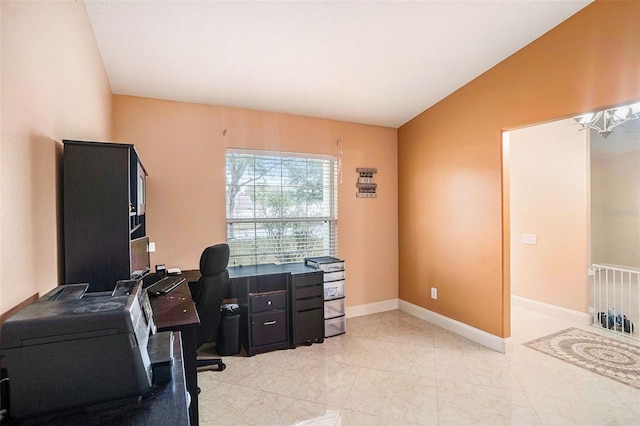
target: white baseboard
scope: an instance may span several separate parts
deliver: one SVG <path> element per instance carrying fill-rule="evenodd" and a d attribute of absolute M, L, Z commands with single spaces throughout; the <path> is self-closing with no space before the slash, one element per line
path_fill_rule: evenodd
<path fill-rule="evenodd" d="M 508 353 L 512 351 L 513 347 L 511 338 L 501 338 L 439 314 L 402 300 L 395 299 L 349 307 L 346 308 L 346 317 L 348 318 L 372 314 L 399 309 L 405 312 L 424 320 L 432 323 L 447 330 L 501 353 Z"/>
<path fill-rule="evenodd" d="M 575 322 L 582 325 L 591 325 L 592 320 L 590 315 L 587 313 L 577 311 L 531 299 L 525 298 L 520 296 L 512 295 L 511 300 L 512 305 L 521 307 L 545 314 L 555 318 Z"/>
<path fill-rule="evenodd" d="M 346 316 L 347 318 L 360 316 L 378 313 L 398 309 L 398 299 L 392 299 L 390 300 L 382 301 L 368 304 L 358 305 L 346 308 Z"/>
<path fill-rule="evenodd" d="M 440 327 L 501 353 L 510 353 L 513 349 L 513 344 L 511 338 L 502 338 L 491 334 L 450 318 L 405 301 L 399 299 L 399 309 L 426 321 L 430 322 Z"/>

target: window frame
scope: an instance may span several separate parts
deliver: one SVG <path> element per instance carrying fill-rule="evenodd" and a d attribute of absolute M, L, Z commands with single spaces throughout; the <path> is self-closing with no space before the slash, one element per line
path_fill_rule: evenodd
<path fill-rule="evenodd" d="M 263 263 L 291 263 L 303 261 L 303 257 L 314 256 L 338 256 L 338 158 L 334 155 L 329 155 L 276 151 L 231 148 L 227 148 L 225 154 L 225 205 L 226 239 L 231 249 L 230 266 L 253 265 Z M 230 210 L 231 200 L 230 201 L 229 160 L 232 155 L 252 156 L 254 166 L 257 160 L 264 159 L 268 162 L 275 158 L 282 165 L 289 159 L 299 159 L 304 162 L 307 168 L 308 161 L 318 160 L 322 162 L 322 191 L 323 195 L 321 208 L 329 208 L 320 215 L 309 215 L 308 204 L 306 215 L 302 216 L 264 217 L 257 217 L 256 212 L 257 197 L 256 192 L 256 187 L 266 188 L 270 186 L 265 184 L 257 184 L 258 180 L 264 177 L 253 178 L 250 183 L 242 186 L 248 186 L 253 194 L 252 205 L 252 217 L 235 217 Z M 322 240 L 322 249 L 308 252 L 304 250 L 288 251 L 260 251 L 260 245 L 258 235 L 264 231 L 263 225 L 283 224 L 283 230 L 288 226 L 299 226 L 304 223 L 310 224 L 308 230 L 319 232 Z M 254 238 L 252 243 L 245 244 L 245 252 L 238 253 L 236 248 L 244 244 L 242 239 L 230 238 L 230 231 L 234 225 L 254 226 Z M 279 186 L 271 186 L 284 193 L 283 188 L 292 188 L 285 185 L 282 169 Z M 269 247 L 278 245 L 277 238 L 272 241 L 266 238 L 262 241 Z M 307 240 L 302 238 L 301 243 L 311 243 L 313 239 Z M 318 226 L 329 228 L 318 231 Z M 242 232 L 251 233 L 246 227 Z M 324 202 L 326 194 L 330 199 Z"/>

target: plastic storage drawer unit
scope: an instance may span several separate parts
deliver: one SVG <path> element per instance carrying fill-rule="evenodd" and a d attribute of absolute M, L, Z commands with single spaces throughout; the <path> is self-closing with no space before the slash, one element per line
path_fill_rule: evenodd
<path fill-rule="evenodd" d="M 324 256 L 322 257 L 313 257 L 304 259 L 306 264 L 320 270 L 324 271 L 323 280 L 323 294 L 325 330 L 324 331 L 324 336 L 329 337 L 344 333 L 346 329 L 345 308 L 345 261 L 331 256 Z"/>

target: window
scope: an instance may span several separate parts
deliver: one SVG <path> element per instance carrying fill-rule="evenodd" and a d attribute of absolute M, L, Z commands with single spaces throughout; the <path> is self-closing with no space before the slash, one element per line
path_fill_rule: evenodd
<path fill-rule="evenodd" d="M 230 266 L 269 263 L 283 263 L 298 262 L 309 256 L 337 256 L 337 173 L 335 157 L 303 154 L 228 149 L 226 156 L 226 205 L 227 239 L 231 252 Z"/>

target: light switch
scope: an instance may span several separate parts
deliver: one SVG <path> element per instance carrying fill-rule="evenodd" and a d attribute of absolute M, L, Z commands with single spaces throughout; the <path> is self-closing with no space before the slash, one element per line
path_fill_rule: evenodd
<path fill-rule="evenodd" d="M 522 234 L 521 240 L 523 244 L 529 244 L 533 245 L 537 244 L 537 239 L 536 234 Z"/>

